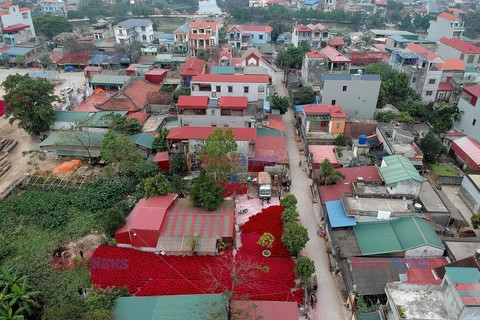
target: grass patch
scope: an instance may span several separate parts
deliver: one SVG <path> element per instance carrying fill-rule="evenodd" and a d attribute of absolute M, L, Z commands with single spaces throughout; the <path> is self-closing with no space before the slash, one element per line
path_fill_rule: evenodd
<path fill-rule="evenodd" d="M 455 177 L 460 176 L 453 165 L 447 164 L 435 164 L 431 166 L 433 171 L 434 171 L 437 176 L 448 176 Z"/>
<path fill-rule="evenodd" d="M 186 18 L 170 17 L 164 17 L 160 18 L 151 18 L 154 19 L 158 22 L 159 26 L 158 32 L 159 31 L 165 33 L 172 33 L 178 28 L 184 24 L 186 23 Z"/>

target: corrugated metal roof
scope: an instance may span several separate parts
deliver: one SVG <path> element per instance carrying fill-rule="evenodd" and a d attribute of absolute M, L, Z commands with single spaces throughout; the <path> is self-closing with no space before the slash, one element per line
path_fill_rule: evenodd
<path fill-rule="evenodd" d="M 125 83 L 129 81 L 130 77 L 126 76 L 110 75 L 94 74 L 90 83 L 92 85 L 110 85 L 121 86 Z"/>
<path fill-rule="evenodd" d="M 213 312 L 216 314 L 215 318 L 219 320 L 227 320 L 227 316 L 223 309 L 223 296 L 220 294 L 198 294 L 196 295 L 155 296 L 153 297 L 122 297 L 117 299 L 113 311 L 116 320 L 150 320 L 159 319 L 166 320 L 189 319 L 209 319 Z"/>
<path fill-rule="evenodd" d="M 111 124 L 113 120 L 113 116 L 117 115 L 124 116 L 127 114 L 127 111 L 98 111 L 88 119 L 88 120 L 81 124 L 82 126 L 87 127 L 106 128 L 110 127 Z"/>
<path fill-rule="evenodd" d="M 152 22 L 148 19 L 129 19 L 119 23 L 123 28 L 128 29 L 135 27 L 146 27 L 150 25 L 151 23 Z"/>
<path fill-rule="evenodd" d="M 212 66 L 210 70 L 210 74 L 234 74 L 235 72 L 235 67 L 233 66 Z"/>
<path fill-rule="evenodd" d="M 399 182 L 411 179 L 419 181 L 423 181 L 423 180 L 411 162 L 406 157 L 395 155 L 383 157 L 384 162 L 385 160 L 386 167 L 379 168 L 380 173 L 384 180 L 386 185 L 389 187 L 395 186 Z"/>
<path fill-rule="evenodd" d="M 139 134 L 131 135 L 130 137 L 133 143 L 140 146 L 150 149 L 154 148 L 153 147 L 153 143 L 155 138 L 152 134 L 148 133 L 137 133 Z"/>
<path fill-rule="evenodd" d="M 332 228 L 354 226 L 357 224 L 354 217 L 347 217 L 345 210 L 343 206 L 343 202 L 340 200 L 335 201 L 330 201 L 325 203 L 327 211 L 330 224 Z"/>
<path fill-rule="evenodd" d="M 71 111 L 55 110 L 54 112 L 55 116 L 55 120 L 61 122 L 81 122 L 85 120 L 86 120 L 90 113 L 88 112 L 77 112 Z"/>
<path fill-rule="evenodd" d="M 399 252 L 415 248 L 426 245 L 429 245 L 441 249 L 445 248 L 430 224 L 425 220 L 415 217 L 407 217 L 389 221 L 382 221 L 358 223 L 354 228 L 358 243 L 363 255 L 369 255 Z"/>
<path fill-rule="evenodd" d="M 455 140 L 453 141 L 452 148 L 455 152 L 457 152 L 457 148 L 461 149 L 470 159 L 472 161 L 478 166 L 480 166 L 480 143 L 479 143 L 475 140 L 471 138 L 466 136 Z"/>
<path fill-rule="evenodd" d="M 454 283 L 480 283 L 480 272 L 477 268 L 459 267 L 445 267 L 446 273 L 452 281 Z"/>
<path fill-rule="evenodd" d="M 79 131 L 70 133 L 60 132 L 53 132 L 43 141 L 37 146 L 41 147 L 56 146 L 60 149 L 62 146 L 77 147 L 83 147 L 85 145 L 92 147 L 101 147 L 104 137 L 104 133 Z"/>

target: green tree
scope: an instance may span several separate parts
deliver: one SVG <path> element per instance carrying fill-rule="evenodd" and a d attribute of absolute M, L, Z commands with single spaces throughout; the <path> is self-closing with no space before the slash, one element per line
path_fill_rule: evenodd
<path fill-rule="evenodd" d="M 290 106 L 290 101 L 288 97 L 282 97 L 275 95 L 273 95 L 271 101 L 273 110 L 274 109 L 279 109 L 281 114 L 285 114 L 288 110 Z"/>
<path fill-rule="evenodd" d="M 137 41 L 133 41 L 129 42 L 126 42 L 122 44 L 115 44 L 114 48 L 116 53 L 129 59 L 129 64 L 134 63 L 141 53 L 141 48 L 142 48 L 141 44 Z"/>
<path fill-rule="evenodd" d="M 277 58 L 277 62 L 283 67 L 297 68 L 301 68 L 304 56 L 308 52 L 312 50 L 306 41 L 300 42 L 298 47 L 291 46 L 279 52 Z"/>
<path fill-rule="evenodd" d="M 187 184 L 185 180 L 181 176 L 177 174 L 174 174 L 171 176 L 170 183 L 172 191 L 173 192 L 181 195 L 183 193 L 187 191 Z"/>
<path fill-rule="evenodd" d="M 155 176 L 156 174 L 160 173 L 160 170 L 159 165 L 150 161 L 144 160 L 136 166 L 135 170 L 135 174 L 138 179 L 144 179 Z"/>
<path fill-rule="evenodd" d="M 346 142 L 345 138 L 341 133 L 339 136 L 334 139 L 334 145 L 339 146 L 346 146 Z"/>
<path fill-rule="evenodd" d="M 16 319 L 15 317 L 19 316 L 34 315 L 34 308 L 40 307 L 39 303 L 35 300 L 41 292 L 32 291 L 28 283 L 28 276 L 20 276 L 18 269 L 8 268 L 3 266 L 1 270 L 0 279 L 0 301 L 3 311 L 3 316 L 0 312 L 0 318 L 6 315 L 8 319 Z"/>
<path fill-rule="evenodd" d="M 0 57 L 2 62 L 2 65 L 8 65 L 10 60 L 10 56 L 6 53 L 2 53 Z"/>
<path fill-rule="evenodd" d="M 131 9 L 132 15 L 135 17 L 147 17 L 154 14 L 155 13 L 154 9 L 145 4 L 142 3 L 134 5 Z"/>
<path fill-rule="evenodd" d="M 164 174 L 160 173 L 159 172 L 156 176 L 148 178 L 145 179 L 144 184 L 144 198 L 148 198 L 159 195 L 166 195 L 170 192 L 171 188 L 170 183 L 167 179 Z"/>
<path fill-rule="evenodd" d="M 206 61 L 208 61 L 210 57 L 210 55 L 209 51 L 205 50 L 198 50 L 197 53 L 196 57 L 199 59 Z"/>
<path fill-rule="evenodd" d="M 308 86 L 307 87 L 303 87 L 297 90 L 293 95 L 293 103 L 296 105 L 301 105 L 308 104 L 312 103 L 315 98 L 315 93 L 312 87 Z"/>
<path fill-rule="evenodd" d="M 442 154 L 446 152 L 446 148 L 443 144 L 442 141 L 429 132 L 420 142 L 420 147 L 423 153 L 426 162 L 432 164 L 437 162 L 438 157 Z"/>
<path fill-rule="evenodd" d="M 292 222 L 297 222 L 298 220 L 298 214 L 295 208 L 296 207 L 286 207 L 282 213 L 282 218 L 283 222 L 287 223 Z"/>
<path fill-rule="evenodd" d="M 266 248 L 272 248 L 275 240 L 275 237 L 270 233 L 264 233 L 259 239 L 257 243 L 259 245 Z"/>
<path fill-rule="evenodd" d="M 284 231 L 281 238 L 285 246 L 291 254 L 298 255 L 305 246 L 309 239 L 307 229 L 296 222 L 291 222 L 286 224 Z"/>
<path fill-rule="evenodd" d="M 223 187 L 214 179 L 210 176 L 203 173 L 194 180 L 190 193 L 190 200 L 194 206 L 200 207 L 210 211 L 216 210 L 223 202 Z"/>
<path fill-rule="evenodd" d="M 189 95 L 191 94 L 191 90 L 190 87 L 182 86 L 180 86 L 175 90 L 173 94 L 173 98 L 174 102 L 177 102 L 180 95 Z"/>
<path fill-rule="evenodd" d="M 173 174 L 177 174 L 183 177 L 184 176 L 188 174 L 188 168 L 185 156 L 183 153 L 175 153 L 170 156 L 169 165 L 170 163 L 170 173 Z"/>
<path fill-rule="evenodd" d="M 296 205 L 298 202 L 296 198 L 293 194 L 289 194 L 280 200 L 280 205 L 281 205 L 285 208 L 296 208 Z"/>
<path fill-rule="evenodd" d="M 112 237 L 114 236 L 116 231 L 121 227 L 126 224 L 126 218 L 124 212 L 116 208 L 110 208 L 106 210 L 102 220 L 103 222 L 103 229 L 105 233 L 108 237 Z"/>
<path fill-rule="evenodd" d="M 40 64 L 45 68 L 49 67 L 51 64 L 52 59 L 50 54 L 43 54 L 39 59 Z"/>
<path fill-rule="evenodd" d="M 320 171 L 319 175 L 320 179 L 320 183 L 323 185 L 328 185 L 335 184 L 341 180 L 345 178 L 345 176 L 339 171 L 335 170 L 331 162 L 326 158 L 320 165 Z"/>
<path fill-rule="evenodd" d="M 14 62 L 17 66 L 24 66 L 26 62 L 26 61 L 25 57 L 19 55 L 15 57 Z"/>
<path fill-rule="evenodd" d="M 109 130 L 105 135 L 102 143 L 101 154 L 102 159 L 108 164 L 118 166 L 121 172 L 133 172 L 138 163 L 142 162 L 142 152 L 136 147 L 128 136 L 118 136 L 113 130 Z"/>
<path fill-rule="evenodd" d="M 271 38 L 272 42 L 276 42 L 279 35 L 285 32 L 290 30 L 287 25 L 283 22 L 278 20 L 274 20 L 269 23 L 269 26 L 272 27 Z"/>
<path fill-rule="evenodd" d="M 103 117 L 111 117 L 111 122 L 110 129 L 114 131 L 119 134 L 134 135 L 132 134 L 140 133 L 142 128 L 142 126 L 141 126 L 136 118 L 128 119 L 124 116 L 117 114 L 113 114 L 112 112 L 112 115 L 107 115 Z"/>
<path fill-rule="evenodd" d="M 305 285 L 313 274 L 315 273 L 315 268 L 314 263 L 310 258 L 306 257 L 300 257 L 297 261 L 296 266 L 294 271 L 296 276 L 296 277 L 300 277 L 302 284 Z"/>
<path fill-rule="evenodd" d="M 57 15 L 59 16 L 53 15 L 36 15 L 32 17 L 35 30 L 37 35 L 43 35 L 47 37 L 47 38 L 51 38 L 63 32 L 72 32 L 73 30 L 72 25 L 65 16 Z"/>
<path fill-rule="evenodd" d="M 203 149 L 202 160 L 202 165 L 205 170 L 215 173 L 216 179 L 225 180 L 232 171 L 232 165 L 233 161 L 232 157 L 236 156 L 237 146 L 233 132 L 231 128 L 224 129 L 222 128 L 216 128 L 213 133 L 207 136 Z"/>
<path fill-rule="evenodd" d="M 155 138 L 153 142 L 153 150 L 156 152 L 168 151 L 168 146 L 166 138 L 168 136 L 169 130 L 165 128 L 155 137 Z"/>
<path fill-rule="evenodd" d="M 54 86 L 44 79 L 38 78 L 31 78 L 27 75 L 22 75 L 16 74 L 8 76 L 2 85 L 6 93 L 4 96 L 6 106 L 5 111 L 5 115 L 9 120 L 10 124 L 17 120 L 19 121 L 18 126 L 31 135 L 38 135 L 49 130 L 51 125 L 55 120 L 55 116 L 52 105 L 55 101 L 59 101 L 58 97 L 54 95 Z"/>

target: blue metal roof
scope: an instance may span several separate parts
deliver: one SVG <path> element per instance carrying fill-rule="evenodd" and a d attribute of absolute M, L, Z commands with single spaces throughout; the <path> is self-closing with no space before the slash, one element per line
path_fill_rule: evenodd
<path fill-rule="evenodd" d="M 174 41 L 174 36 L 173 34 L 169 34 L 163 33 L 156 36 L 156 38 L 160 40 L 165 40 Z"/>
<path fill-rule="evenodd" d="M 357 224 L 354 217 L 347 217 L 341 199 L 336 201 L 329 201 L 325 203 L 331 227 L 334 228 L 354 226 Z"/>
<path fill-rule="evenodd" d="M 299 112 L 303 112 L 303 105 L 297 105 L 296 104 L 295 109 L 297 113 Z"/>
<path fill-rule="evenodd" d="M 376 74 L 364 74 L 363 76 L 363 80 L 366 81 L 379 81 L 381 80 L 380 75 Z"/>
<path fill-rule="evenodd" d="M 318 4 L 318 1 L 314 0 L 305 0 L 304 3 L 304 5 L 314 5 Z"/>
<path fill-rule="evenodd" d="M 27 54 L 34 49 L 32 48 L 14 47 L 12 47 L 3 52 L 11 56 L 23 56 Z"/>
<path fill-rule="evenodd" d="M 399 43 L 407 43 L 412 41 L 408 39 L 407 39 L 400 35 L 397 34 L 389 37 L 390 39 L 395 41 Z"/>
<path fill-rule="evenodd" d="M 322 74 L 320 77 L 321 81 L 330 80 L 351 80 L 352 78 L 350 74 Z"/>
<path fill-rule="evenodd" d="M 176 30 L 181 30 L 185 32 L 189 32 L 190 30 L 190 28 L 188 24 L 186 24 L 181 26 Z"/>

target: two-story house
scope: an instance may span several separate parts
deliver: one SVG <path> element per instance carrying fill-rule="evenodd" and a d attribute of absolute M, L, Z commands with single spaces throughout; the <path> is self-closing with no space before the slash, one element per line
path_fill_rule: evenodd
<path fill-rule="evenodd" d="M 153 25 L 150 19 L 128 19 L 120 23 L 114 27 L 114 31 L 117 44 L 122 44 L 135 41 L 146 44 L 150 44 L 154 39 Z"/>
<path fill-rule="evenodd" d="M 403 49 L 394 49 L 390 58 L 389 63 L 395 70 L 407 73 L 407 77 L 409 86 L 421 95 L 424 101 L 435 101 L 439 84 L 441 81 L 442 73 L 442 69 L 437 69 L 443 61 L 437 54 L 415 43 L 411 43 Z"/>
<path fill-rule="evenodd" d="M 267 72 L 271 79 L 273 84 L 275 83 L 275 74 L 278 70 L 278 68 L 265 59 L 265 58 L 256 47 L 251 47 L 242 55 L 241 60 L 241 64 L 243 67 L 254 66 L 262 68 Z"/>
<path fill-rule="evenodd" d="M 381 81 L 379 75 L 375 74 L 354 74 L 322 74 L 320 77 L 320 95 L 319 100 L 321 105 L 338 105 L 342 107 L 348 119 L 366 119 L 370 120 L 374 119 Z"/>
<path fill-rule="evenodd" d="M 40 6 L 43 13 L 45 14 L 66 15 L 66 8 L 65 4 L 63 0 L 41 0 L 40 2 Z"/>
<path fill-rule="evenodd" d="M 450 38 L 461 38 L 463 34 L 464 30 L 464 25 L 462 21 L 456 16 L 449 13 L 444 12 L 440 14 L 434 19 L 430 21 L 430 26 L 428 30 L 427 40 L 436 42 L 443 37 Z"/>
<path fill-rule="evenodd" d="M 206 66 L 206 62 L 204 60 L 196 58 L 197 57 L 191 57 L 185 61 L 179 74 L 182 78 L 182 79 L 186 86 L 190 86 L 190 84 L 192 77 L 205 73 Z"/>
<path fill-rule="evenodd" d="M 471 66 L 476 66 L 480 65 L 480 48 L 472 43 L 460 39 L 454 38 L 447 38 L 443 37 L 438 41 L 437 46 L 437 52 L 439 56 L 443 59 L 461 59 L 466 67 Z"/>
<path fill-rule="evenodd" d="M 476 84 L 476 85 L 465 87 L 459 99 L 458 106 L 460 119 L 455 122 L 454 126 L 457 130 L 462 132 L 466 134 L 470 137 L 480 142 L 480 84 Z"/>
<path fill-rule="evenodd" d="M 218 25 L 214 22 L 201 21 L 197 22 L 190 22 L 189 43 L 189 51 L 191 56 L 196 56 L 198 50 L 204 50 L 208 51 L 218 45 Z"/>
<path fill-rule="evenodd" d="M 225 96 L 246 96 L 249 102 L 254 102 L 260 100 L 264 100 L 268 95 L 268 93 L 271 82 L 269 75 L 240 75 L 236 74 L 232 75 L 226 74 L 202 74 L 193 77 L 191 81 L 191 94 L 194 96 L 206 96 L 210 98 L 219 98 Z"/>
<path fill-rule="evenodd" d="M 177 106 L 180 124 L 182 126 L 201 126 L 226 127 L 224 126 L 254 128 L 257 117 L 261 120 L 262 108 L 258 108 L 255 103 L 248 104 L 247 97 L 241 96 L 223 96 L 220 98 L 215 98 L 211 99 L 205 96 L 180 96 L 178 100 Z"/>
<path fill-rule="evenodd" d="M 4 44 L 10 46 L 23 42 L 27 42 L 36 37 L 30 10 L 29 8 L 20 8 L 16 3 L 10 2 L 5 2 L 0 5 L 0 44 Z"/>
<path fill-rule="evenodd" d="M 373 12 L 374 14 L 379 13 L 381 17 L 385 17 L 386 15 L 388 4 L 386 1 L 382 0 L 375 0 L 373 4 Z"/>
<path fill-rule="evenodd" d="M 300 24 L 294 26 L 292 36 L 292 43 L 296 48 L 302 41 L 306 41 L 312 49 L 322 48 L 328 45 L 329 37 L 329 29 L 320 23 L 315 25 L 311 24 L 306 25 Z"/>
<path fill-rule="evenodd" d="M 302 130 L 307 138 L 309 133 L 325 132 L 334 135 L 342 134 L 344 131 L 346 119 L 347 116 L 340 105 L 305 105 L 302 110 L 303 116 L 301 120 L 301 124 Z"/>
<path fill-rule="evenodd" d="M 268 26 L 246 25 L 235 25 L 230 27 L 227 33 L 228 43 L 236 49 L 240 49 L 247 46 L 249 44 L 265 44 L 271 41 L 271 37 L 272 27 Z"/>
<path fill-rule="evenodd" d="M 447 59 L 442 63 L 437 63 L 437 69 L 442 70 L 442 74 L 438 88 L 437 95 L 435 101 L 443 101 L 447 102 L 452 100 L 451 99 L 455 100 L 456 96 L 453 95 L 454 91 L 454 88 L 451 82 L 452 77 L 463 78 L 466 69 L 463 61 L 459 59 L 455 60 L 451 59 Z"/>
<path fill-rule="evenodd" d="M 188 50 L 188 47 L 190 27 L 188 24 L 184 24 L 175 30 L 173 34 L 174 34 L 174 51 L 178 51 L 185 52 Z"/>
<path fill-rule="evenodd" d="M 336 8 L 336 0 L 324 0 L 323 11 L 326 12 L 330 12 L 335 10 Z"/>

